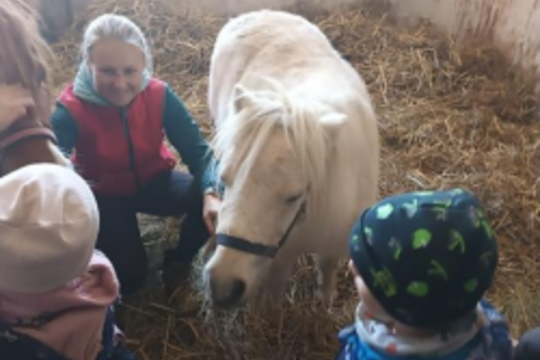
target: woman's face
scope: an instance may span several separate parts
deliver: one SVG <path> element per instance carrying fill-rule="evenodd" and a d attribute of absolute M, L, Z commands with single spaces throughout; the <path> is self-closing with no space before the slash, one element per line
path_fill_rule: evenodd
<path fill-rule="evenodd" d="M 130 44 L 116 40 L 102 40 L 94 44 L 89 55 L 89 65 L 92 73 L 95 89 L 98 94 L 115 106 L 127 106 L 140 91 L 145 65 L 145 60 L 144 55 L 140 49 Z"/>

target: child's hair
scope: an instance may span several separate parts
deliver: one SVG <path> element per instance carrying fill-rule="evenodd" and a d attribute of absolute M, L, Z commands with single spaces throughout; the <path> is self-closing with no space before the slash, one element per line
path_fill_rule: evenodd
<path fill-rule="evenodd" d="M 52 53 L 49 47 L 40 35 L 38 27 L 38 16 L 35 11 L 22 1 L 18 0 L 0 1 L 0 84 L 14 84 L 18 83 L 32 92 L 40 114 L 49 113 L 42 107 L 51 105 L 42 103 L 39 98 L 39 92 L 43 86 L 48 86 L 50 70 L 48 64 L 52 58 Z M 48 122 L 50 119 L 42 119 Z"/>
<path fill-rule="evenodd" d="M 495 237 L 479 201 L 471 194 L 459 188 L 447 191 L 410 193 L 391 197 L 383 200 L 364 212 L 353 228 L 349 241 L 351 258 L 355 267 L 372 294 L 388 314 L 401 323 L 414 327 L 446 331 L 451 324 L 472 314 L 484 294 L 491 285 L 498 262 L 498 251 Z"/>
<path fill-rule="evenodd" d="M 108 40 L 112 39 L 121 41 L 134 46 L 140 49 L 144 56 L 146 70 L 151 73 L 153 64 L 151 52 L 145 36 L 141 29 L 132 21 L 128 18 L 124 16 L 112 14 L 105 14 L 96 18 L 90 23 L 85 31 L 81 48 L 81 56 L 83 61 L 87 61 L 92 48 L 99 40 Z"/>

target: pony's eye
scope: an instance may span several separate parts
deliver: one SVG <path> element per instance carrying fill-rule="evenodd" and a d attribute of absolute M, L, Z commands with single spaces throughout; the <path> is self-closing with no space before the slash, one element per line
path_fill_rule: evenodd
<path fill-rule="evenodd" d="M 296 195 L 295 195 L 287 198 L 286 201 L 289 204 L 297 202 L 302 196 L 303 194 L 301 193 Z"/>
<path fill-rule="evenodd" d="M 221 182 L 222 182 L 225 187 L 229 187 L 230 186 L 230 182 L 229 177 L 224 175 L 223 173 L 220 177 Z"/>

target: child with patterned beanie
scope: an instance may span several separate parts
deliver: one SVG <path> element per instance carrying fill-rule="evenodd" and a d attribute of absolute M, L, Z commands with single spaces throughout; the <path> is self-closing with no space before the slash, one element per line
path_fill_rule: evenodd
<path fill-rule="evenodd" d="M 537 327 L 526 332 L 520 340 L 514 350 L 513 360 L 540 360 L 540 327 Z"/>
<path fill-rule="evenodd" d="M 71 170 L 58 165 L 46 164 L 35 164 L 21 168 L 0 178 L 0 359 L 11 360 L 94 360 L 98 359 L 127 360 L 133 359 L 132 355 L 124 349 L 120 332 L 114 324 L 113 305 L 118 298 L 119 287 L 115 272 L 110 262 L 102 253 L 94 251 L 99 225 L 98 209 L 92 192 L 82 178 Z"/>
<path fill-rule="evenodd" d="M 341 349 L 338 360 L 398 360 L 434 359 L 441 360 L 510 360 L 512 355 L 512 343 L 508 327 L 501 314 L 482 298 L 492 283 L 498 261 L 498 252 L 495 236 L 479 202 L 472 194 L 459 188 L 447 191 L 407 193 L 385 199 L 364 212 L 353 228 L 349 241 L 351 260 L 349 264 L 354 275 L 360 301 L 356 311 L 355 325 L 340 331 Z"/>

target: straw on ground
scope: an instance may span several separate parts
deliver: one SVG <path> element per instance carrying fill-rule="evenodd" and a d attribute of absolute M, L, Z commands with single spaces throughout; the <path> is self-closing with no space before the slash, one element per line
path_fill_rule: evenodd
<path fill-rule="evenodd" d="M 459 186 L 474 191 L 485 204 L 500 243 L 500 264 L 495 284 L 488 297 L 508 316 L 515 336 L 540 322 L 539 242 L 540 204 L 538 165 L 534 160 L 540 157 L 540 131 L 538 123 L 538 101 L 533 90 L 535 86 L 532 74 L 522 73 L 510 65 L 499 51 L 480 43 L 459 50 L 453 42 L 428 24 L 420 24 L 408 30 L 395 26 L 382 9 L 350 8 L 332 13 L 312 9 L 304 4 L 291 10 L 307 16 L 320 26 L 346 58 L 351 61 L 367 82 L 379 116 L 383 149 L 382 158 L 381 196 L 419 189 L 438 189 Z M 310 260 L 305 258 L 299 265 L 292 280 L 285 306 L 280 313 L 270 316 L 247 309 L 230 314 L 214 313 L 206 308 L 196 286 L 192 292 L 165 299 L 155 281 L 150 280 L 147 291 L 123 305 L 121 318 L 131 346 L 141 359 L 280 359 L 332 359 L 338 347 L 336 336 L 338 329 L 351 321 L 356 300 L 351 281 L 343 267 L 340 276 L 340 298 L 330 313 L 313 302 L 314 273 Z M 57 81 L 57 92 L 74 76 L 82 30 L 88 20 L 101 13 L 112 12 L 128 15 L 142 27 L 150 39 L 155 57 L 156 75 L 170 83 L 188 105 L 206 135 L 211 136 L 212 130 L 206 105 L 207 74 L 214 37 L 226 20 L 186 6 L 181 0 L 98 0 L 55 46 L 62 72 Z M 176 240 L 177 228 L 161 219 L 142 217 L 142 231 L 153 262 L 153 275 L 161 259 L 161 251 Z"/>

